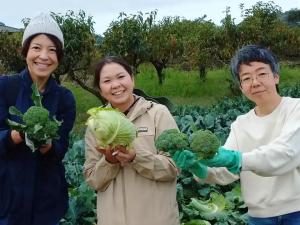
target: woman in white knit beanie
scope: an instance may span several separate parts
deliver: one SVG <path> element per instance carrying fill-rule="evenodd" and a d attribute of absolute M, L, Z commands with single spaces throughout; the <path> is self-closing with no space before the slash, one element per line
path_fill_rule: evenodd
<path fill-rule="evenodd" d="M 69 142 L 69 134 L 73 126 L 75 118 L 75 100 L 73 94 L 67 89 L 59 85 L 52 76 L 63 56 L 64 41 L 62 32 L 57 23 L 49 14 L 42 13 L 31 19 L 24 31 L 22 42 L 22 54 L 26 59 L 27 66 L 23 71 L 16 75 L 0 77 L 0 199 L 0 225 L 57 225 L 66 212 L 68 205 L 68 196 L 67 183 L 65 179 L 65 171 L 62 160 L 68 148 Z M 47 143 L 37 147 L 34 152 L 30 143 L 23 133 L 9 127 L 6 123 L 7 119 L 17 122 L 22 123 L 22 118 L 9 114 L 9 107 L 14 106 L 22 113 L 26 112 L 33 104 L 31 97 L 32 93 L 31 87 L 33 82 L 37 83 L 40 92 L 42 96 L 42 104 L 49 112 L 49 117 L 54 117 L 62 123 L 58 131 L 59 138 L 47 141 Z"/>

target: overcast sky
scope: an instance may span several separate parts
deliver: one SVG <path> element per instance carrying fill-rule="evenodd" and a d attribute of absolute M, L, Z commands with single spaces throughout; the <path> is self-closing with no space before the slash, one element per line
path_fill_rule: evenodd
<path fill-rule="evenodd" d="M 47 1 L 35 0 L 2 0 L 0 7 L 0 21 L 9 26 L 19 28 L 23 27 L 21 20 L 27 17 L 29 18 L 41 12 L 52 11 L 52 12 L 65 14 L 69 9 L 77 12 L 81 9 L 85 11 L 87 15 L 92 16 L 95 23 L 94 28 L 96 33 L 101 34 L 107 29 L 111 21 L 118 20 L 119 12 L 124 12 L 127 14 L 136 14 L 140 11 L 144 13 L 157 10 L 157 20 L 159 20 L 165 16 L 179 16 L 188 19 L 193 19 L 207 15 L 207 19 L 211 19 L 214 23 L 219 24 L 221 19 L 224 18 L 226 6 L 229 6 L 231 10 L 231 15 L 236 18 L 236 22 L 241 21 L 239 4 L 244 2 L 245 8 L 249 8 L 257 2 L 256 0 L 51 0 Z M 273 2 L 281 7 L 284 12 L 292 8 L 300 8 L 300 0 L 274 0 Z"/>

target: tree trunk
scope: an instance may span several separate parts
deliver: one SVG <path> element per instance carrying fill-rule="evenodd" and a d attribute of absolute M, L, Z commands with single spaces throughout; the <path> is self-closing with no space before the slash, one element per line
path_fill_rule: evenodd
<path fill-rule="evenodd" d="M 162 85 L 165 79 L 165 74 L 164 76 L 163 69 L 165 68 L 165 64 L 162 62 L 154 61 L 156 62 L 152 62 L 152 63 L 154 66 L 157 72 L 158 77 L 159 81 L 159 84 Z"/>
<path fill-rule="evenodd" d="M 206 66 L 204 65 L 199 65 L 199 73 L 200 81 L 205 82 L 207 73 L 206 70 Z"/>
<path fill-rule="evenodd" d="M 99 92 L 88 86 L 82 81 L 78 78 L 76 76 L 73 70 L 72 70 L 68 72 L 69 77 L 74 81 L 81 87 L 85 90 L 89 92 L 97 97 L 101 100 L 102 104 L 104 104 L 106 102 L 105 99 L 103 99 Z"/>

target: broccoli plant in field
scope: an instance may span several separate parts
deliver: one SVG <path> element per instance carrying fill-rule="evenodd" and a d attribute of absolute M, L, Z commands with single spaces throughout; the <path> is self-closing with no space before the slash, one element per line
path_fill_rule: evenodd
<path fill-rule="evenodd" d="M 42 97 L 40 94 L 36 83 L 33 83 L 32 88 L 32 95 L 31 97 L 33 101 L 34 105 L 29 108 L 24 114 L 22 113 L 14 106 L 9 107 L 9 113 L 16 116 L 20 117 L 23 122 L 24 123 L 20 123 L 7 119 L 7 122 L 11 129 L 16 130 L 19 132 L 25 135 L 26 146 L 27 145 L 34 151 L 44 144 L 49 143 L 49 140 L 55 139 L 59 139 L 58 131 L 60 126 L 62 122 L 58 121 L 54 118 L 49 118 L 49 111 L 42 106 Z"/>

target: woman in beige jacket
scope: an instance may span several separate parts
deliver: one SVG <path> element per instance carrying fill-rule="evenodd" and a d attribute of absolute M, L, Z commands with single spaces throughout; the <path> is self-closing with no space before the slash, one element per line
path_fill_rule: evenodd
<path fill-rule="evenodd" d="M 133 94 L 134 82 L 130 66 L 120 58 L 112 57 L 108 57 L 99 62 L 96 69 L 94 84 L 98 88 L 100 93 L 108 102 L 111 106 L 118 109 L 123 112 L 132 123 L 136 126 L 137 132 L 137 136 L 133 143 L 133 149 L 127 152 L 119 150 L 117 155 L 112 155 L 112 148 L 100 149 L 96 147 L 96 140 L 90 130 L 86 131 L 85 141 L 86 157 L 84 168 L 84 173 L 87 183 L 97 191 L 97 211 L 98 225 L 179 225 L 179 217 L 178 208 L 176 200 L 176 183 L 177 169 L 172 159 L 165 154 L 158 152 L 155 147 L 154 142 L 158 135 L 167 129 L 178 128 L 171 114 L 165 106 L 146 100 L 142 97 Z"/>

